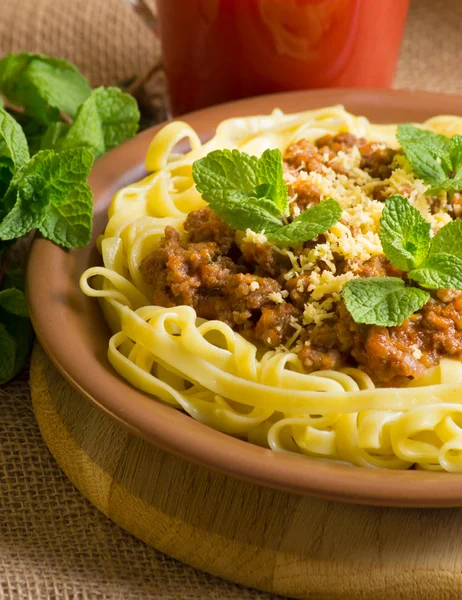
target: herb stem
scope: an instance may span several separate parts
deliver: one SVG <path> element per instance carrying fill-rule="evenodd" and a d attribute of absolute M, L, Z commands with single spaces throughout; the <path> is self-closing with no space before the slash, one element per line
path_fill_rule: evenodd
<path fill-rule="evenodd" d="M 11 113 L 18 115 L 25 115 L 25 111 L 23 107 L 16 105 L 12 103 L 4 96 L 0 94 L 0 98 L 3 103 L 5 110 Z M 60 109 L 60 120 L 69 125 L 72 125 L 73 121 L 71 117 L 67 114 Z"/>
<path fill-rule="evenodd" d="M 5 109 L 9 112 L 15 113 L 18 114 L 24 114 L 25 111 L 22 107 L 15 105 L 8 100 L 4 95 L 0 94 L 0 98 L 3 104 Z"/>

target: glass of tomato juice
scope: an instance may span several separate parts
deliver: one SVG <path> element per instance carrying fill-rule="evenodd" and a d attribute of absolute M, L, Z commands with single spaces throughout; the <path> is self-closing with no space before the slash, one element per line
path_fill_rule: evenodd
<path fill-rule="evenodd" d="M 158 29 L 161 39 L 163 59 L 168 86 L 170 109 L 174 116 L 210 105 L 240 98 L 281 91 L 333 87 L 389 87 L 393 79 L 410 0 L 157 0 Z"/>

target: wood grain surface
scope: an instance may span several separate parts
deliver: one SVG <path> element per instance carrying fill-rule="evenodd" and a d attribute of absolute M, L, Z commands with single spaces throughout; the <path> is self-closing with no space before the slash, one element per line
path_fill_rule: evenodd
<path fill-rule="evenodd" d="M 84 400 L 59 374 L 41 348 L 36 344 L 31 364 L 31 390 L 35 413 L 43 436 L 54 457 L 71 480 L 90 501 L 120 526 L 159 550 L 195 567 L 230 580 L 263 590 L 303 599 L 416 599 L 440 600 L 462 598 L 462 509 L 401 509 L 354 506 L 297 496 L 257 486 L 217 474 L 163 452 L 136 437 Z"/>

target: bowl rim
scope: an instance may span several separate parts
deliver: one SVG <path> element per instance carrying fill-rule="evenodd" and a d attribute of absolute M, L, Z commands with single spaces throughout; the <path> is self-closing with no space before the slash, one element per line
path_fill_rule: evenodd
<path fill-rule="evenodd" d="M 89 180 L 94 194 L 94 232 L 90 247 L 71 251 L 63 250 L 37 235 L 31 250 L 26 277 L 26 284 L 30 315 L 39 341 L 58 370 L 79 393 L 105 413 L 140 437 L 168 452 L 221 473 L 258 484 L 293 493 L 353 503 L 388 506 L 437 507 L 462 506 L 462 475 L 428 471 L 392 471 L 337 464 L 296 455 L 273 452 L 217 431 L 140 392 L 121 379 L 110 366 L 104 351 L 109 335 L 97 302 L 83 295 L 78 288 L 78 278 L 86 267 L 94 264 L 97 259 L 95 240 L 105 223 L 107 206 L 116 190 L 140 178 L 144 173 L 144 157 L 152 136 L 166 123 L 162 123 L 143 132 L 99 159 L 94 167 Z M 407 114 L 406 120 L 422 121 L 421 115 L 462 114 L 462 96 L 418 91 L 350 89 L 323 90 L 290 92 L 252 98 L 215 106 L 176 118 L 188 122 L 205 139 L 211 136 L 217 123 L 228 117 L 267 113 L 277 106 L 288 112 L 342 103 L 349 110 L 362 113 L 378 122 L 376 115 L 384 115 L 384 122 L 393 122 L 393 114 Z"/>

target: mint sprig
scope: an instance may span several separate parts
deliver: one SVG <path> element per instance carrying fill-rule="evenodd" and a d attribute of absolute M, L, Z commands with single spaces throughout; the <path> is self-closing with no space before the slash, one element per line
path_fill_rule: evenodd
<path fill-rule="evenodd" d="M 39 54 L 27 53 L 16 54 L 8 54 L 0 62 L 0 91 L 12 104 L 22 107 L 25 113 L 44 125 L 58 121 L 62 112 L 74 118 L 79 107 L 91 94 L 91 88 L 87 80 L 74 65 L 64 60 Z"/>
<path fill-rule="evenodd" d="M 425 193 L 432 195 L 442 191 L 450 192 L 462 190 L 462 136 L 456 135 L 451 138 L 425 130 L 420 129 L 410 124 L 399 124 L 397 131 L 397 138 L 416 175 L 431 186 Z"/>
<path fill-rule="evenodd" d="M 296 244 L 313 239 L 330 228 L 340 219 L 342 211 L 340 206 L 334 199 L 327 199 L 303 212 L 289 224 L 284 224 L 282 218 L 288 214 L 288 201 L 287 188 L 284 182 L 282 156 L 278 149 L 264 151 L 260 158 L 235 150 L 216 150 L 193 163 L 193 177 L 198 190 L 214 212 L 235 229 L 243 231 L 250 229 L 258 233 L 264 233 L 270 241 L 282 244 Z"/>
<path fill-rule="evenodd" d="M 92 151 L 96 158 L 133 136 L 138 129 L 139 111 L 136 101 L 133 97 L 123 93 L 120 89 L 100 87 L 94 90 L 84 103 L 80 107 L 71 126 L 60 122 L 51 124 L 45 133 L 42 142 L 42 149 L 56 149 L 60 150 L 78 147 L 85 147 Z"/>
<path fill-rule="evenodd" d="M 379 236 L 385 255 L 391 263 L 401 270 L 407 272 L 408 279 L 417 282 L 421 287 L 429 289 L 453 289 L 462 290 L 462 221 L 453 221 L 442 227 L 432 239 L 429 225 L 418 210 L 411 205 L 407 199 L 400 195 L 396 195 L 387 199 L 381 217 Z M 390 326 L 399 325 L 425 304 L 429 297 L 429 292 L 412 286 L 406 286 L 402 279 L 390 277 L 363 278 L 352 279 L 346 284 L 343 295 L 346 306 L 355 321 L 361 323 Z"/>
<path fill-rule="evenodd" d="M 430 225 L 416 208 L 411 205 L 407 199 L 397 194 L 387 199 L 381 216 L 379 236 L 386 257 L 398 268 L 403 271 L 408 271 L 408 278 L 417 282 L 423 287 L 430 289 L 440 289 L 445 288 L 462 289 L 462 221 L 452 221 L 444 226 L 431 239 L 430 230 Z"/>
<path fill-rule="evenodd" d="M 37 54 L 23 53 L 16 55 L 9 54 L 0 61 L 0 108 L 0 143 L 0 384 L 6 382 L 19 371 L 28 355 L 33 337 L 32 328 L 28 317 L 21 275 L 10 264 L 10 247 L 16 239 L 36 229 L 46 238 L 65 248 L 76 248 L 84 246 L 91 240 L 93 197 L 87 181 L 94 159 L 136 134 L 139 121 L 139 111 L 135 99 L 116 88 L 99 88 L 92 91 L 88 82 L 75 66 L 62 60 Z"/>
<path fill-rule="evenodd" d="M 93 154 L 84 148 L 76 148 L 58 153 L 51 151 L 40 151 L 14 176 L 4 200 L 5 205 L 11 207 L 0 223 L 0 240 L 12 240 L 26 234 L 33 228 L 37 228 L 49 239 L 65 247 L 82 247 L 90 241 L 91 232 L 92 198 L 90 188 L 86 182 L 93 162 Z M 73 216 L 70 222 L 66 207 L 73 203 Z M 75 234 L 75 224 L 80 224 L 79 236 Z M 55 236 L 56 230 L 61 233 Z M 54 227 L 49 227 L 51 221 Z"/>
<path fill-rule="evenodd" d="M 430 245 L 430 225 L 416 208 L 411 205 L 407 199 L 400 195 L 393 195 L 387 199 L 382 214 L 380 222 L 380 239 L 385 255 L 398 269 L 405 271 L 411 270 L 421 263 L 428 253 Z"/>
<path fill-rule="evenodd" d="M 80 247 L 87 244 L 91 236 L 92 196 L 86 181 L 94 159 L 136 134 L 140 116 L 135 99 L 116 88 L 99 88 L 92 91 L 87 81 L 74 65 L 62 60 L 38 54 L 23 53 L 17 55 L 9 54 L 0 61 L 0 93 L 13 105 L 10 112 L 0 108 L 0 242 L 11 241 L 36 228 L 47 238 L 64 247 Z M 30 159 L 30 148 L 34 155 Z"/>
<path fill-rule="evenodd" d="M 462 222 L 458 221 L 452 221 L 439 230 L 432 240 L 428 254 L 420 264 L 408 274 L 409 278 L 417 281 L 420 285 L 429 289 L 435 289 L 448 288 L 462 290 Z"/>

